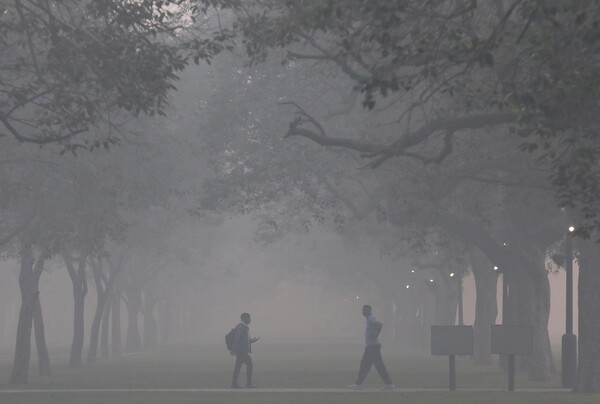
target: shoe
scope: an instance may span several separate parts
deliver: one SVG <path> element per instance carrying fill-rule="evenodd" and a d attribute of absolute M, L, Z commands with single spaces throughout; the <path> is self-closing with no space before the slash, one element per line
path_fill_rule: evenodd
<path fill-rule="evenodd" d="M 393 390 L 397 387 L 392 383 L 390 384 L 386 384 L 380 389 L 385 390 Z"/>
<path fill-rule="evenodd" d="M 256 388 L 258 387 L 255 385 L 248 385 L 245 387 L 249 389 Z"/>
<path fill-rule="evenodd" d="M 241 389 L 242 387 L 238 385 L 231 385 L 231 388 L 234 389 Z"/>
<path fill-rule="evenodd" d="M 362 388 L 362 386 L 354 383 L 348 386 L 347 387 L 352 390 L 361 390 Z"/>

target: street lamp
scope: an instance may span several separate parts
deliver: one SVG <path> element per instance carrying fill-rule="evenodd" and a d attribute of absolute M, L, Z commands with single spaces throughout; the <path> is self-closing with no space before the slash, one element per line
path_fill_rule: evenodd
<path fill-rule="evenodd" d="M 458 325 L 464 325 L 463 308 L 463 293 L 462 276 L 458 275 L 453 272 L 448 275 L 453 279 L 456 275 L 457 281 L 457 285 L 458 285 L 457 289 L 458 293 L 457 299 L 458 303 Z"/>
<path fill-rule="evenodd" d="M 567 233 L 565 243 L 565 260 L 566 282 L 566 331 L 562 338 L 562 364 L 561 381 L 563 387 L 573 387 L 575 383 L 577 364 L 577 338 L 573 331 L 573 253 L 572 236 L 576 227 L 570 226 Z"/>
<path fill-rule="evenodd" d="M 502 275 L 502 317 L 501 322 L 502 320 L 502 325 L 506 325 L 507 314 L 508 300 L 508 291 L 509 293 L 508 281 L 506 273 L 500 269 L 497 265 L 493 265 L 493 270 L 501 275 Z"/>

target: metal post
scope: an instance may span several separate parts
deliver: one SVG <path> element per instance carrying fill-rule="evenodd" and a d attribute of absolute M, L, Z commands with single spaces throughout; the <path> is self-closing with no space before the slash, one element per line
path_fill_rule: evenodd
<path fill-rule="evenodd" d="M 458 277 L 458 321 L 459 325 L 464 325 L 463 308 L 463 292 L 462 277 L 460 274 Z"/>
<path fill-rule="evenodd" d="M 506 325 L 507 316 L 508 300 L 508 283 L 507 276 L 505 271 L 502 271 L 502 325 Z"/>
<path fill-rule="evenodd" d="M 513 354 L 509 354 L 508 357 L 509 362 L 508 365 L 508 391 L 514 391 L 515 377 L 515 355 Z"/>
<path fill-rule="evenodd" d="M 449 355 L 449 387 L 450 391 L 455 391 L 456 389 L 456 380 L 455 359 L 455 355 Z"/>
<path fill-rule="evenodd" d="M 577 364 L 577 338 L 573 331 L 573 255 L 572 236 L 568 232 L 565 243 L 565 251 L 566 289 L 566 332 L 562 337 L 562 363 L 561 382 L 563 387 L 573 387 L 575 383 Z"/>
<path fill-rule="evenodd" d="M 506 273 L 503 269 L 501 272 L 502 278 L 502 314 L 501 319 L 502 325 L 507 325 L 508 313 L 508 297 L 509 291 L 508 278 Z M 507 368 L 509 367 L 508 361 L 507 363 L 508 358 L 506 354 L 501 354 L 499 358 L 499 365 L 502 370 L 506 370 L 511 371 Z"/>

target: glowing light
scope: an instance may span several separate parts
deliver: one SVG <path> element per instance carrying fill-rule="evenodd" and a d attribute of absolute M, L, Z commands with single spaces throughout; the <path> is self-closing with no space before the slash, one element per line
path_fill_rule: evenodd
<path fill-rule="evenodd" d="M 498 266 L 494 266 L 493 269 L 495 271 L 497 271 L 499 269 Z"/>
<path fill-rule="evenodd" d="M 410 287 L 410 285 L 406 285 L 406 289 L 409 289 Z"/>
<path fill-rule="evenodd" d="M 415 273 L 415 270 L 413 269 L 412 268 L 411 273 Z"/>
<path fill-rule="evenodd" d="M 432 283 L 434 282 L 434 279 L 431 279 L 429 280 L 431 284 Z"/>
<path fill-rule="evenodd" d="M 359 300 L 359 297 L 357 295 L 356 300 Z"/>
<path fill-rule="evenodd" d="M 503 246 L 507 247 L 505 246 L 508 246 L 508 244 L 509 243 L 505 242 L 504 241 Z"/>
<path fill-rule="evenodd" d="M 453 272 L 449 274 L 450 277 L 454 277 L 455 275 L 455 273 Z"/>
<path fill-rule="evenodd" d="M 573 232 L 575 231 L 575 227 L 574 226 L 570 226 L 568 229 L 569 232 Z"/>

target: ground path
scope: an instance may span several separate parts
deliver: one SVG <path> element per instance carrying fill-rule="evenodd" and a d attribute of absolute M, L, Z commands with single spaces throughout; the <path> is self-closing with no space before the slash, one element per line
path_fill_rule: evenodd
<path fill-rule="evenodd" d="M 449 391 L 448 389 L 436 388 L 398 388 L 394 390 L 384 390 L 376 388 L 367 388 L 360 390 L 352 390 L 345 388 L 264 388 L 242 389 L 218 388 L 178 389 L 168 388 L 133 388 L 131 389 L 20 389 L 0 390 L 0 395 L 8 394 L 31 393 L 109 393 L 122 392 L 133 393 L 162 392 L 167 393 L 171 392 L 200 393 L 275 393 L 404 393 Z M 526 389 L 516 389 L 516 392 L 570 392 L 570 389 L 558 388 L 546 388 Z M 503 391 L 498 389 L 457 389 L 460 391 L 467 391 L 478 392 L 487 391 L 491 392 L 496 391 Z"/>

